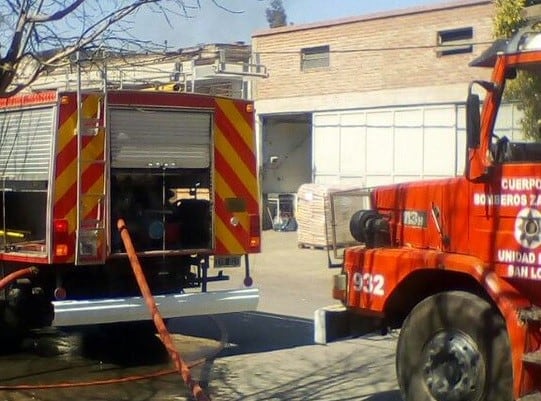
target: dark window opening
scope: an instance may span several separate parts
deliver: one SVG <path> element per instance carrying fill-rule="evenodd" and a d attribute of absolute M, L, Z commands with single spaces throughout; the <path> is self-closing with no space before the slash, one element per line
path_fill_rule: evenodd
<path fill-rule="evenodd" d="M 473 51 L 472 39 L 473 39 L 473 27 L 464 27 L 466 28 L 461 28 L 439 31 L 437 35 L 437 53 L 438 57 L 457 54 L 470 53 Z"/>
<path fill-rule="evenodd" d="M 329 45 L 324 45 L 326 46 L 321 46 L 301 49 L 301 70 L 303 71 L 316 68 L 324 68 L 329 67 L 330 63 L 329 58 Z"/>

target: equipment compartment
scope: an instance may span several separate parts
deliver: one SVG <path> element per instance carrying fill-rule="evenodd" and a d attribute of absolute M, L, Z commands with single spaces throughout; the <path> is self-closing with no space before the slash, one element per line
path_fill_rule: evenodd
<path fill-rule="evenodd" d="M 37 252 L 41 253 L 46 251 L 46 213 L 47 201 L 46 182 L 14 182 L 4 182 L 3 188 L 0 188 L 0 209 L 2 213 L 1 217 L 0 236 L 0 242 L 4 251 Z"/>
<path fill-rule="evenodd" d="M 122 217 L 128 226 L 136 251 L 170 251 L 208 249 L 212 248 L 211 238 L 210 181 L 210 172 L 206 169 L 172 169 L 166 170 L 152 169 L 113 169 L 111 175 L 111 216 L 113 222 Z M 124 252 L 116 227 L 112 224 L 111 230 L 113 252 Z"/>

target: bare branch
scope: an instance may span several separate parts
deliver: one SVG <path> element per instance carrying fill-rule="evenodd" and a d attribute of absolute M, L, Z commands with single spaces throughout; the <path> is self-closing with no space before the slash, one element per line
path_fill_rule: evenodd
<path fill-rule="evenodd" d="M 6 0 L 8 6 L 13 14 L 18 14 L 19 10 L 19 7 L 10 0 Z"/>
<path fill-rule="evenodd" d="M 171 16 L 175 15 L 184 18 L 193 18 L 193 10 L 201 10 L 200 0 L 15 0 L 2 0 L 0 4 L 0 21 L 3 29 L 0 29 L 0 97 L 9 96 L 22 90 L 37 79 L 44 72 L 60 66 L 69 64 L 69 58 L 77 51 L 126 43 L 141 49 L 159 48 L 157 44 L 135 39 L 129 32 L 130 21 L 129 17 L 144 7 L 151 12 L 155 13 L 169 25 L 174 24 Z M 220 0 L 211 0 L 214 6 L 231 13 L 241 13 L 241 11 L 232 10 L 221 4 Z"/>
<path fill-rule="evenodd" d="M 53 21 L 57 21 L 65 17 L 70 14 L 83 4 L 87 0 L 76 0 L 70 5 L 48 16 L 46 15 L 41 15 L 37 14 L 32 16 L 28 16 L 28 22 L 41 23 Z"/>
<path fill-rule="evenodd" d="M 245 12 L 242 10 L 233 10 L 226 7 L 221 4 L 220 3 L 220 2 L 216 0 L 212 0 L 212 3 L 217 7 L 231 13 L 240 14 Z M 199 5 L 199 0 L 198 3 Z"/>

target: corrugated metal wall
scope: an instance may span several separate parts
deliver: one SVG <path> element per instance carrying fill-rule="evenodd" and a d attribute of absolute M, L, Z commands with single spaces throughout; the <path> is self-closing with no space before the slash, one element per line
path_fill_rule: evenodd
<path fill-rule="evenodd" d="M 414 106 L 314 113 L 313 118 L 313 182 L 324 184 L 352 184 L 364 186 L 372 186 L 423 179 L 428 179 L 462 175 L 465 163 L 465 147 L 466 139 L 464 106 L 459 104 L 446 104 L 448 105 Z M 511 139 L 521 139 L 517 128 L 520 115 L 512 105 L 504 105 L 500 112 L 495 134 L 502 136 L 506 135 Z"/>

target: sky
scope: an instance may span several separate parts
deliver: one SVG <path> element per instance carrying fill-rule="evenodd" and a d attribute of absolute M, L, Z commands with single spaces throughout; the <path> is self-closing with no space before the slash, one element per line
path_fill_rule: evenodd
<path fill-rule="evenodd" d="M 199 0 L 200 8 L 190 12 L 190 18 L 174 15 L 170 16 L 170 24 L 161 16 L 141 10 L 134 19 L 132 34 L 139 39 L 151 41 L 155 43 L 163 43 L 169 51 L 204 43 L 231 43 L 239 41 L 250 43 L 252 32 L 268 28 L 264 10 L 270 5 L 270 0 L 215 0 L 219 5 L 236 12 L 228 12 L 218 7 L 210 0 Z M 422 5 L 441 4 L 446 0 L 283 0 L 288 22 L 296 25 L 323 21 L 347 17 L 364 15 L 376 12 L 395 10 Z"/>

